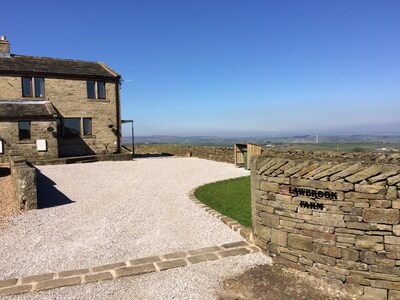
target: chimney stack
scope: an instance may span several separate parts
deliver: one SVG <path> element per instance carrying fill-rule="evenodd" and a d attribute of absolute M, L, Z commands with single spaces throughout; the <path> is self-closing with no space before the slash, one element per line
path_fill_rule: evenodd
<path fill-rule="evenodd" d="M 3 36 L 3 34 L 0 38 L 0 57 L 10 57 L 10 43 L 11 42 L 7 41 L 6 36 Z"/>

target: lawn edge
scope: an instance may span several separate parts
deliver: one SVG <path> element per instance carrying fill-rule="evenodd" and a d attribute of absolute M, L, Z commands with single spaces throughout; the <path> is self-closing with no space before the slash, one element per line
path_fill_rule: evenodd
<path fill-rule="evenodd" d="M 195 191 L 200 188 L 207 185 L 241 178 L 248 177 L 248 175 L 244 176 L 236 177 L 206 183 L 198 186 L 189 191 L 188 194 L 189 198 L 196 204 L 212 216 L 218 219 L 223 223 L 233 230 L 239 233 L 246 241 L 252 244 L 255 244 L 254 236 L 252 227 L 246 227 L 242 225 L 236 220 L 221 213 L 211 208 L 195 197 Z"/>

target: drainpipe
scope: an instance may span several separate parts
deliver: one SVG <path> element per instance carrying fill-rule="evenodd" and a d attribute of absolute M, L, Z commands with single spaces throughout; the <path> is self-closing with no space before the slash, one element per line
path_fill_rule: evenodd
<path fill-rule="evenodd" d="M 121 77 L 119 74 L 115 83 L 116 93 L 116 106 L 117 126 L 117 153 L 121 153 L 121 123 L 120 106 L 121 108 L 120 101 L 120 81 Z"/>

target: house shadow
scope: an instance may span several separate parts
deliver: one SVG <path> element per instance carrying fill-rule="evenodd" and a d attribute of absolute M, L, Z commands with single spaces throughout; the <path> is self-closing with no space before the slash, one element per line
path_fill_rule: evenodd
<path fill-rule="evenodd" d="M 55 187 L 56 183 L 48 177 L 43 174 L 36 167 L 37 189 L 37 199 L 38 209 L 48 208 L 58 206 L 74 203 L 75 202 L 70 199 Z"/>
<path fill-rule="evenodd" d="M 0 167 L 0 177 L 5 177 L 10 175 L 11 174 L 10 169 L 11 168 L 5 167 Z"/>

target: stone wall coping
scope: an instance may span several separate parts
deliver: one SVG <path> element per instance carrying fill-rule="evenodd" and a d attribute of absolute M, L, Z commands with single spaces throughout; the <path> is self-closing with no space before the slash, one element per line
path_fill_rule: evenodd
<path fill-rule="evenodd" d="M 275 149 L 271 148 L 267 148 L 261 156 L 264 157 L 285 158 L 297 161 L 301 161 L 308 160 L 317 161 L 322 162 L 320 161 L 343 162 L 359 162 L 367 164 L 374 164 L 378 163 L 389 164 L 400 164 L 400 153 L 388 153 L 366 152 L 358 153 L 360 152 L 325 151 L 319 150 L 315 151 L 309 150 L 287 149 L 281 148 Z"/>

